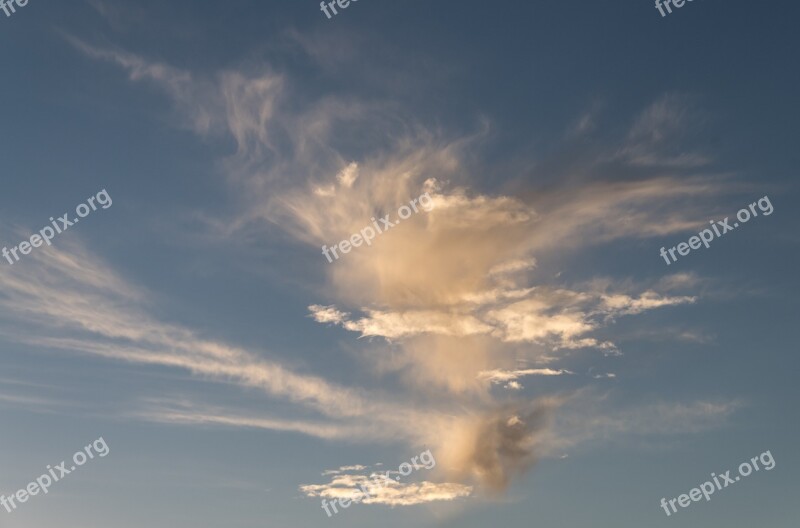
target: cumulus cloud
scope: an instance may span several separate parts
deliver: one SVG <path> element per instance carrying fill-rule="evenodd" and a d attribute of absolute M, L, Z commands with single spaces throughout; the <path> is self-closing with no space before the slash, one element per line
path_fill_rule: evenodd
<path fill-rule="evenodd" d="M 562 403 L 558 398 L 547 398 L 525 403 L 500 406 L 489 412 L 457 422 L 450 433 L 442 432 L 445 436 L 436 452 L 446 475 L 459 481 L 472 480 L 480 483 L 483 489 L 502 491 L 507 487 L 514 476 L 523 473 L 532 466 L 540 456 L 547 452 L 550 424 L 554 411 Z"/>

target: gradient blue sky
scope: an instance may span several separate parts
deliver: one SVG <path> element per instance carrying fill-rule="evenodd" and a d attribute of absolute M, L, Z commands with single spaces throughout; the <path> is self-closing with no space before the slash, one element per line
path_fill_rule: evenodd
<path fill-rule="evenodd" d="M 663 19 L 651 2 L 358 1 L 329 21 L 314 1 L 97 0 L 57 2 L 31 1 L 9 18 L 0 13 L 3 95 L 0 121 L 1 245 L 12 247 L 104 188 L 114 201 L 12 266 L 0 259 L 0 493 L 11 494 L 101 435 L 111 450 L 10 514 L 0 508 L 0 527 L 217 527 L 404 526 L 476 528 L 499 524 L 544 527 L 698 526 L 728 528 L 797 526 L 798 364 L 791 326 L 798 308 L 798 134 L 797 3 L 694 0 Z M 408 504 L 354 505 L 330 519 L 301 486 L 332 484 L 324 471 L 354 465 L 392 469 L 429 448 L 438 466 L 413 473 L 396 489 Z M 319 247 L 333 244 L 428 190 L 436 206 L 329 265 Z M 667 266 L 658 253 L 767 194 L 775 209 Z M 767 450 L 776 464 L 668 518 L 658 505 Z M 489 374 L 520 372 L 517 388 L 488 381 Z"/>

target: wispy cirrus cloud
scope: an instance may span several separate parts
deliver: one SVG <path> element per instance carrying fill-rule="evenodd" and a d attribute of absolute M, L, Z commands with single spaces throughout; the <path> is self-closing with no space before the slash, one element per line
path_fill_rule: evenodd
<path fill-rule="evenodd" d="M 656 438 L 660 442 L 668 442 L 680 435 L 697 434 L 723 427 L 731 416 L 747 404 L 740 398 L 698 400 L 686 402 L 666 402 L 662 401 L 637 404 L 627 403 L 613 403 L 604 400 L 608 397 L 597 393 L 590 391 L 575 396 L 576 405 L 566 412 L 559 415 L 553 428 L 557 430 L 558 445 L 562 448 L 585 446 L 587 442 L 597 443 L 608 441 L 619 441 L 626 438 Z"/>
<path fill-rule="evenodd" d="M 713 160 L 706 154 L 686 149 L 681 140 L 687 130 L 697 129 L 703 120 L 703 115 L 688 96 L 674 93 L 669 93 L 662 96 L 645 109 L 637 118 L 629 130 L 627 142 L 618 152 L 618 156 L 634 166 L 651 167 L 664 167 L 678 169 L 694 169 L 708 165 Z"/>
<path fill-rule="evenodd" d="M 156 365 L 185 370 L 201 378 L 262 390 L 266 395 L 295 403 L 330 418 L 345 419 L 369 416 L 408 417 L 408 410 L 388 403 L 384 407 L 374 395 L 369 396 L 356 390 L 338 386 L 314 375 L 296 373 L 255 353 L 233 346 L 199 337 L 196 332 L 181 326 L 157 321 L 146 312 L 149 307 L 148 295 L 125 281 L 104 265 L 100 259 L 75 243 L 67 249 L 42 248 L 26 260 L 25 269 L 6 267 L 0 270 L 0 305 L 3 315 L 0 333 L 10 339 L 36 346 L 59 349 L 133 363 Z M 191 413 L 163 410 L 151 416 L 178 421 L 244 423 L 245 418 L 228 418 L 212 413 Z M 302 427 L 297 423 L 250 419 L 255 426 L 284 430 Z M 320 436 L 335 436 L 333 428 L 324 430 L 319 423 Z M 302 432 L 311 433 L 314 428 L 309 425 Z"/>

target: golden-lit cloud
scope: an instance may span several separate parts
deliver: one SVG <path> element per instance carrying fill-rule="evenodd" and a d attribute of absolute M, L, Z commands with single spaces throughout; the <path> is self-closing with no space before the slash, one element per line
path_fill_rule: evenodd
<path fill-rule="evenodd" d="M 548 376 L 552 382 L 569 371 L 544 366 L 562 358 L 577 361 L 591 353 L 619 354 L 612 330 L 617 319 L 694 303 L 698 297 L 685 293 L 693 278 L 674 276 L 672 282 L 619 279 L 566 280 L 542 271 L 555 263 L 565 267 L 595 247 L 690 231 L 707 221 L 695 198 L 709 199 L 719 194 L 719 175 L 689 171 L 707 166 L 705 154 L 675 152 L 674 136 L 688 123 L 687 102 L 676 96 L 661 97 L 633 120 L 628 131 L 576 172 L 593 177 L 547 173 L 548 187 L 531 186 L 525 174 L 500 174 L 506 185 L 487 185 L 478 153 L 491 125 L 463 138 L 410 121 L 392 103 L 330 96 L 298 103 L 288 75 L 270 68 L 227 70 L 203 77 L 119 50 L 100 48 L 69 38 L 82 53 L 121 66 L 133 81 L 152 83 L 172 99 L 181 124 L 206 137 L 233 139 L 236 147 L 218 166 L 236 199 L 235 214 L 206 220 L 220 237 L 241 233 L 266 242 L 277 227 L 299 253 L 315 255 L 323 285 L 308 304 L 311 318 L 322 324 L 340 327 L 365 339 L 358 355 L 381 377 L 397 376 L 392 394 L 372 393 L 331 383 L 318 375 L 297 373 L 258 353 L 200 338 L 190 328 L 154 321 L 139 302 L 132 305 L 117 292 L 130 288 L 110 273 L 89 279 L 76 270 L 50 278 L 37 272 L 35 282 L 8 275 L 0 280 L 10 293 L 6 299 L 46 326 L 90 332 L 92 339 L 55 332 L 31 342 L 129 361 L 181 368 L 206 379 L 231 382 L 292 403 L 323 418 L 302 420 L 236 415 L 196 406 L 151 409 L 151 419 L 275 429 L 340 439 L 345 425 L 361 440 L 379 441 L 392 434 L 411 445 L 431 445 L 441 462 L 443 481 L 388 487 L 380 503 L 398 505 L 463 497 L 478 489 L 501 490 L 539 458 L 590 439 L 599 432 L 635 430 L 648 416 L 635 410 L 623 416 L 601 408 L 584 425 L 575 417 L 590 407 L 585 398 L 562 394 L 532 399 L 519 382 L 523 376 Z M 319 250 L 349 238 L 385 215 L 395 219 L 398 207 L 427 192 L 432 205 L 329 264 Z M 724 419 L 735 407 L 699 404 L 678 410 L 668 404 L 657 409 L 667 423 Z M 353 477 L 337 474 L 330 484 L 303 489 L 311 497 L 352 493 Z M 501 400 L 490 388 L 502 382 L 519 396 L 515 401 Z M 625 176 L 607 173 L 609 163 L 626 168 Z M 39 264 L 52 268 L 51 255 L 43 251 Z M 593 119 L 576 127 L 581 134 L 591 131 Z"/>
<path fill-rule="evenodd" d="M 333 478 L 330 483 L 301 485 L 298 489 L 308 497 L 317 497 L 328 500 L 341 499 L 347 499 L 356 504 L 398 506 L 409 506 L 442 501 L 451 501 L 461 498 L 470 497 L 474 488 L 462 484 L 445 482 L 437 483 L 426 481 L 406 483 L 390 479 L 385 479 L 376 473 L 366 475 L 339 475 Z"/>

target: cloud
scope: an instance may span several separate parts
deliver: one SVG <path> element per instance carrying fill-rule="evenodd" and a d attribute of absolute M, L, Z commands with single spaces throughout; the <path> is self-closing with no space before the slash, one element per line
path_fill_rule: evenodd
<path fill-rule="evenodd" d="M 695 302 L 697 297 L 673 293 L 692 282 L 686 277 L 647 285 L 623 280 L 565 284 L 536 274 L 551 263 L 580 258 L 588 249 L 692 231 L 705 222 L 708 202 L 722 193 L 719 176 L 695 172 L 709 165 L 709 157 L 677 148 L 681 133 L 693 122 L 687 99 L 667 94 L 635 117 L 627 135 L 589 160 L 576 172 L 594 177 L 580 182 L 570 174 L 545 174 L 547 180 L 564 182 L 547 187 L 522 186 L 523 174 L 501 174 L 524 189 L 513 194 L 494 185 L 475 185 L 485 173 L 478 154 L 489 136 L 489 126 L 464 137 L 408 119 L 396 103 L 329 96 L 305 101 L 290 75 L 261 65 L 199 76 L 125 52 L 94 47 L 73 39 L 72 43 L 87 56 L 120 64 L 133 81 L 148 81 L 170 96 L 181 122 L 205 138 L 234 138 L 237 149 L 218 164 L 237 199 L 235 216 L 211 222 L 220 235 L 239 234 L 266 237 L 277 227 L 303 252 L 313 250 L 326 281 L 308 310 L 317 323 L 337 325 L 368 339 L 361 356 L 381 375 L 397 374 L 402 386 L 388 398 L 332 384 L 317 376 L 298 374 L 249 351 L 199 338 L 188 329 L 153 321 L 142 311 L 91 293 L 81 305 L 82 288 L 51 300 L 34 287 L 30 315 L 57 327 L 77 327 L 112 343 L 69 337 L 36 338 L 42 343 L 126 360 L 181 367 L 206 378 L 255 388 L 312 410 L 335 424 L 360 425 L 356 437 L 381 439 L 375 428 L 409 443 L 435 446 L 454 488 L 394 488 L 384 504 L 403 504 L 440 493 L 452 500 L 471 486 L 500 491 L 540 457 L 607 431 L 621 433 L 648 424 L 646 412 L 631 410 L 625 415 L 602 409 L 581 423 L 591 402 L 563 396 L 508 403 L 496 400 L 481 372 L 513 377 L 505 381 L 509 389 L 521 389 L 518 377 L 552 369 L 510 369 L 518 360 L 557 359 L 583 349 L 617 352 L 610 329 L 616 318 Z M 435 205 L 430 212 L 416 215 L 330 265 L 319 254 L 320 246 L 344 239 L 426 191 Z M 697 404 L 681 411 L 667 406 L 654 409 L 669 424 L 681 420 L 719 424 L 727 409 Z M 312 421 L 274 423 L 266 417 L 260 424 L 321 435 L 329 424 Z M 308 493 L 351 493 L 352 476 L 337 474 L 332 487 L 307 489 Z M 220 423 L 219 414 L 199 411 L 168 416 L 175 421 L 185 416 Z M 624 169 L 624 176 L 598 177 L 610 164 Z M 594 117 L 577 124 L 579 134 L 591 134 Z M 241 415 L 237 423 L 257 423 Z M 18 290 L 14 300 L 26 302 Z"/>
<path fill-rule="evenodd" d="M 604 308 L 610 312 L 622 314 L 638 314 L 651 309 L 669 306 L 674 306 L 682 304 L 693 303 L 696 301 L 696 297 L 690 296 L 664 297 L 652 291 L 647 291 L 642 293 L 640 297 L 635 299 L 627 295 L 619 294 L 603 296 L 602 302 Z"/>
<path fill-rule="evenodd" d="M 132 53 L 116 49 L 95 47 L 71 35 L 63 35 L 66 41 L 90 58 L 112 62 L 124 68 L 128 72 L 130 81 L 147 83 L 165 92 L 176 105 L 176 121 L 183 127 L 203 136 L 220 130 L 223 125 L 219 120 L 220 111 L 218 106 L 223 102 L 213 95 L 216 89 L 212 83 L 204 79 L 199 79 L 190 72 L 159 62 L 150 61 Z"/>
<path fill-rule="evenodd" d="M 343 466 L 338 469 L 341 471 L 360 471 L 368 468 L 366 467 L 368 466 L 357 465 L 353 465 L 351 466 Z"/>
<path fill-rule="evenodd" d="M 713 401 L 703 400 L 688 402 L 623 403 L 611 402 L 601 395 L 590 391 L 575 394 L 572 399 L 566 399 L 563 404 L 565 411 L 556 418 L 553 428 L 553 450 L 581 445 L 596 444 L 602 441 L 620 442 L 624 437 L 653 438 L 660 442 L 668 441 L 679 435 L 696 434 L 722 427 L 731 415 L 743 407 L 745 403 L 738 399 Z"/>
<path fill-rule="evenodd" d="M 572 372 L 565 370 L 557 370 L 545 368 L 539 369 L 527 369 L 511 371 L 502 370 L 498 369 L 494 370 L 481 372 L 478 377 L 496 384 L 526 376 L 557 376 L 567 374 L 572 374 Z"/>
<path fill-rule="evenodd" d="M 478 379 L 488 381 L 493 384 L 499 384 L 506 383 L 505 388 L 516 390 L 521 390 L 523 387 L 517 380 L 522 377 L 531 376 L 559 376 L 573 373 L 565 369 L 557 370 L 546 368 L 539 368 L 537 369 L 524 369 L 511 371 L 509 370 L 496 369 L 487 371 L 483 371 L 478 374 Z"/>
<path fill-rule="evenodd" d="M 337 174 L 337 179 L 340 184 L 341 185 L 347 188 L 351 188 L 353 184 L 358 177 L 358 163 L 352 162 L 349 164 Z"/>
<path fill-rule="evenodd" d="M 536 258 L 528 258 L 526 259 L 519 259 L 513 260 L 496 265 L 489 270 L 489 275 L 496 275 L 509 274 L 528 270 L 536 266 Z"/>
<path fill-rule="evenodd" d="M 349 314 L 339 311 L 333 306 L 310 305 L 309 309 L 315 321 L 322 323 L 331 323 L 340 324 L 344 323 Z"/>
<path fill-rule="evenodd" d="M 0 306 L 3 316 L 0 332 L 8 338 L 31 345 L 64 350 L 128 362 L 182 369 L 204 379 L 258 389 L 269 396 L 292 402 L 329 418 L 344 419 L 361 418 L 370 423 L 369 427 L 354 427 L 351 436 L 372 432 L 381 438 L 379 423 L 390 432 L 392 420 L 410 419 L 414 413 L 398 405 L 382 401 L 378 396 L 335 385 L 317 376 L 297 373 L 256 353 L 234 346 L 202 338 L 190 329 L 156 320 L 149 315 L 150 302 L 146 293 L 129 284 L 110 270 L 101 260 L 78 245 L 63 242 L 60 249 L 43 247 L 26 259 L 24 269 L 18 266 L 0 268 Z M 149 415 L 163 420 L 225 423 L 248 422 L 253 426 L 287 430 L 293 428 L 311 434 L 320 424 L 303 426 L 299 423 L 265 419 L 239 418 L 234 419 L 207 412 L 188 412 L 184 409 L 163 410 Z M 319 436 L 337 436 L 332 427 Z"/>
<path fill-rule="evenodd" d="M 161 402 L 152 406 L 148 409 L 131 413 L 131 417 L 152 422 L 183 425 L 209 425 L 225 427 L 256 429 L 263 429 L 273 431 L 298 433 L 328 440 L 352 440 L 357 433 L 352 426 L 297 420 L 278 419 L 259 416 L 249 416 L 233 413 L 232 409 L 199 409 L 194 405 L 177 402 Z"/>
<path fill-rule="evenodd" d="M 545 398 L 531 402 L 502 406 L 484 414 L 456 423 L 450 433 L 443 432 L 446 436 L 437 448 L 437 456 L 446 476 L 460 482 L 472 480 L 480 483 L 485 490 L 502 491 L 507 487 L 514 476 L 523 473 L 535 464 L 536 460 L 546 452 L 543 448 L 547 441 L 554 411 L 562 403 L 559 399 Z"/>
<path fill-rule="evenodd" d="M 380 336 L 392 339 L 428 333 L 449 336 L 466 336 L 489 333 L 493 328 L 485 324 L 473 316 L 461 314 L 444 313 L 436 311 L 408 311 L 400 313 L 383 312 L 375 310 L 368 310 L 368 316 L 357 321 L 343 321 L 343 326 L 348 330 L 361 333 L 363 337 L 374 336 Z"/>
<path fill-rule="evenodd" d="M 636 120 L 629 131 L 628 142 L 619 152 L 620 157 L 633 165 L 646 167 L 653 166 L 668 167 L 680 169 L 691 169 L 708 165 L 711 161 L 710 157 L 699 152 L 693 152 L 681 146 L 678 140 L 689 130 L 699 128 L 703 121 L 700 113 L 693 105 L 689 97 L 672 93 L 663 96 L 646 108 Z"/>
<path fill-rule="evenodd" d="M 308 497 L 317 497 L 329 500 L 338 499 L 349 499 L 356 503 L 361 503 L 370 505 L 409 506 L 442 501 L 451 501 L 461 498 L 469 497 L 473 491 L 472 487 L 456 483 L 437 483 L 426 481 L 411 483 L 402 483 L 378 473 L 372 473 L 368 475 L 342 475 L 334 476 L 330 482 L 325 484 L 309 484 L 299 486 L 300 491 Z M 362 465 L 357 468 L 366 469 Z"/>
<path fill-rule="evenodd" d="M 66 404 L 61 400 L 37 397 L 35 396 L 26 396 L 15 394 L 11 394 L 0 392 L 0 406 L 18 409 L 21 407 L 46 412 L 56 413 L 59 408 Z"/>
<path fill-rule="evenodd" d="M 450 306 L 443 309 L 388 311 L 364 308 L 365 317 L 357 319 L 333 306 L 313 305 L 309 307 L 312 316 L 317 322 L 338 324 L 347 330 L 360 333 L 362 337 L 380 336 L 391 340 L 429 334 L 456 337 L 487 335 L 507 343 L 527 342 L 548 344 L 555 348 L 570 349 L 588 347 L 615 349 L 613 342 L 601 341 L 586 336 L 616 316 L 640 314 L 648 310 L 696 302 L 696 296 L 665 296 L 649 289 L 636 297 L 622 293 L 609 293 L 598 291 L 580 291 L 540 287 L 523 290 L 508 290 L 498 289 L 466 295 L 461 300 L 449 299 Z"/>

